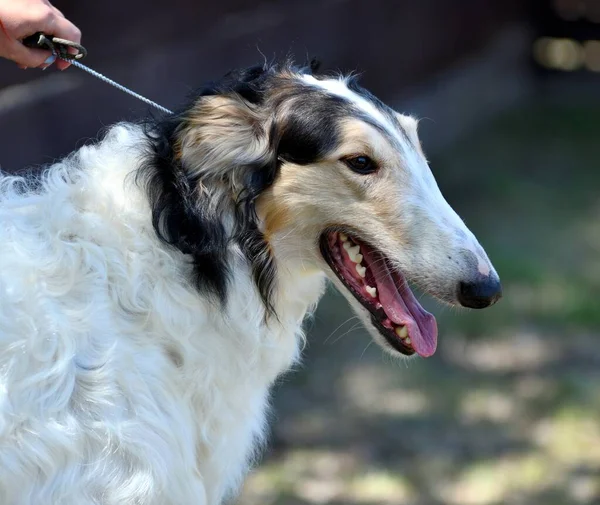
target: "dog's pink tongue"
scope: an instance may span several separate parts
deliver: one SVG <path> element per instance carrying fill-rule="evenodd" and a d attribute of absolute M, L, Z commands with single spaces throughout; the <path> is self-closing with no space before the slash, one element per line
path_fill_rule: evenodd
<path fill-rule="evenodd" d="M 363 253 L 369 267 L 373 273 L 377 286 L 378 298 L 388 318 L 397 325 L 406 325 L 413 349 L 422 357 L 428 357 L 434 354 L 437 347 L 437 324 L 433 315 L 424 310 L 414 296 L 405 279 L 398 274 L 390 272 L 384 260 L 363 247 Z"/>

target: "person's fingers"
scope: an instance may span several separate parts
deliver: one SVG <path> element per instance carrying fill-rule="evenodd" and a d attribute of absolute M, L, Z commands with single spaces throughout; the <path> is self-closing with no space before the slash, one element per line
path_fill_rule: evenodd
<path fill-rule="evenodd" d="M 59 13 L 54 13 L 54 17 L 49 21 L 49 25 L 43 33 L 74 42 L 78 44 L 81 42 L 81 33 L 78 28 Z"/>
<path fill-rule="evenodd" d="M 64 13 L 63 15 L 62 11 L 57 8 L 53 6 L 52 7 L 53 9 L 56 13 L 58 15 L 61 17 L 65 18 Z"/>
<path fill-rule="evenodd" d="M 46 59 L 40 67 L 43 71 L 44 70 L 50 66 L 56 61 L 57 61 L 57 56 L 53 54 Z"/>
<path fill-rule="evenodd" d="M 52 34 L 53 35 L 59 38 L 65 39 L 79 44 L 81 41 L 81 33 L 79 29 L 65 18 L 59 10 L 55 9 L 56 13 L 53 23 L 54 28 Z M 70 62 L 59 59 L 57 62 L 57 68 L 60 70 L 64 70 L 70 66 Z M 68 51 L 71 54 L 77 54 L 77 50 L 73 48 L 69 48 Z"/>
<path fill-rule="evenodd" d="M 9 41 L 10 47 L 10 55 L 9 57 L 19 65 L 35 68 L 44 65 L 48 65 L 53 63 L 54 57 L 50 51 L 37 49 L 31 49 L 26 47 L 20 41 Z"/>
<path fill-rule="evenodd" d="M 41 32 L 47 35 L 68 40 L 78 44 L 81 40 L 81 32 L 76 26 L 65 18 L 61 12 L 45 0 L 28 13 L 29 17 L 26 22 L 18 23 L 11 28 L 10 23 L 11 18 L 9 16 L 9 29 L 2 32 L 5 36 L 0 41 L 0 54 L 14 61 L 20 66 L 29 67 L 47 68 L 56 60 L 49 51 L 29 48 L 23 45 L 21 40 L 34 33 Z M 70 63 L 59 59 L 57 67 L 62 70 L 67 69 Z M 69 49 L 70 53 L 77 54 L 77 49 Z M 0 26 L 5 26 L 0 20 Z"/>
<path fill-rule="evenodd" d="M 57 68 L 62 71 L 69 67 L 72 64 L 68 61 L 63 60 L 59 58 L 56 64 Z M 67 51 L 71 54 L 77 54 L 77 50 L 74 48 L 69 47 Z"/>

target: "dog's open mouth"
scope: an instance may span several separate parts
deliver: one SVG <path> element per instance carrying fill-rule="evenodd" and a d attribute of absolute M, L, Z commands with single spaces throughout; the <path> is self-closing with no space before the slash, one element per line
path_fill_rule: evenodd
<path fill-rule="evenodd" d="M 349 236 L 336 231 L 327 231 L 321 237 L 320 246 L 323 257 L 345 286 L 364 307 L 370 312 L 372 321 L 389 344 L 395 349 L 405 355 L 411 355 L 415 352 L 423 357 L 429 357 L 435 352 L 437 345 L 437 325 L 434 316 L 424 310 L 415 297 L 402 273 L 392 267 L 391 263 L 385 255 L 354 236 Z"/>

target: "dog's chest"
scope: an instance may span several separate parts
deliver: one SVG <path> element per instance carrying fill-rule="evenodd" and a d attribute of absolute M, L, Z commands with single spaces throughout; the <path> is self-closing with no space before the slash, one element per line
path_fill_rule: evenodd
<path fill-rule="evenodd" d="M 293 288 L 284 282 L 281 286 L 284 290 L 280 298 L 284 302 L 278 311 L 279 321 L 269 324 L 259 323 L 256 315 L 262 312 L 239 291 L 230 300 L 229 311 L 236 310 L 237 317 L 224 324 L 219 320 L 218 328 L 222 345 L 221 358 L 211 367 L 207 362 L 206 369 L 196 368 L 196 377 L 190 385 L 197 393 L 193 395 L 194 415 L 198 437 L 197 455 L 199 471 L 213 484 L 208 492 L 210 502 L 218 502 L 227 492 L 236 490 L 264 439 L 266 428 L 265 416 L 268 402 L 269 389 L 279 374 L 287 370 L 298 357 L 300 345 L 303 339 L 301 324 L 310 306 L 316 303 L 323 290 L 324 279 L 320 276 L 304 282 L 295 282 Z M 212 373 L 208 376 L 209 366 Z M 216 342 L 212 350 L 216 350 Z"/>

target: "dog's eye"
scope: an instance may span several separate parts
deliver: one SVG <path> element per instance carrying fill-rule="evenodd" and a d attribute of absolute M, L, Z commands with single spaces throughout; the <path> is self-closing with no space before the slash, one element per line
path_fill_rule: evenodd
<path fill-rule="evenodd" d="M 341 159 L 350 168 L 355 172 L 361 174 L 369 174 L 375 172 L 378 168 L 376 164 L 372 159 L 367 156 L 363 155 L 353 156 Z"/>

